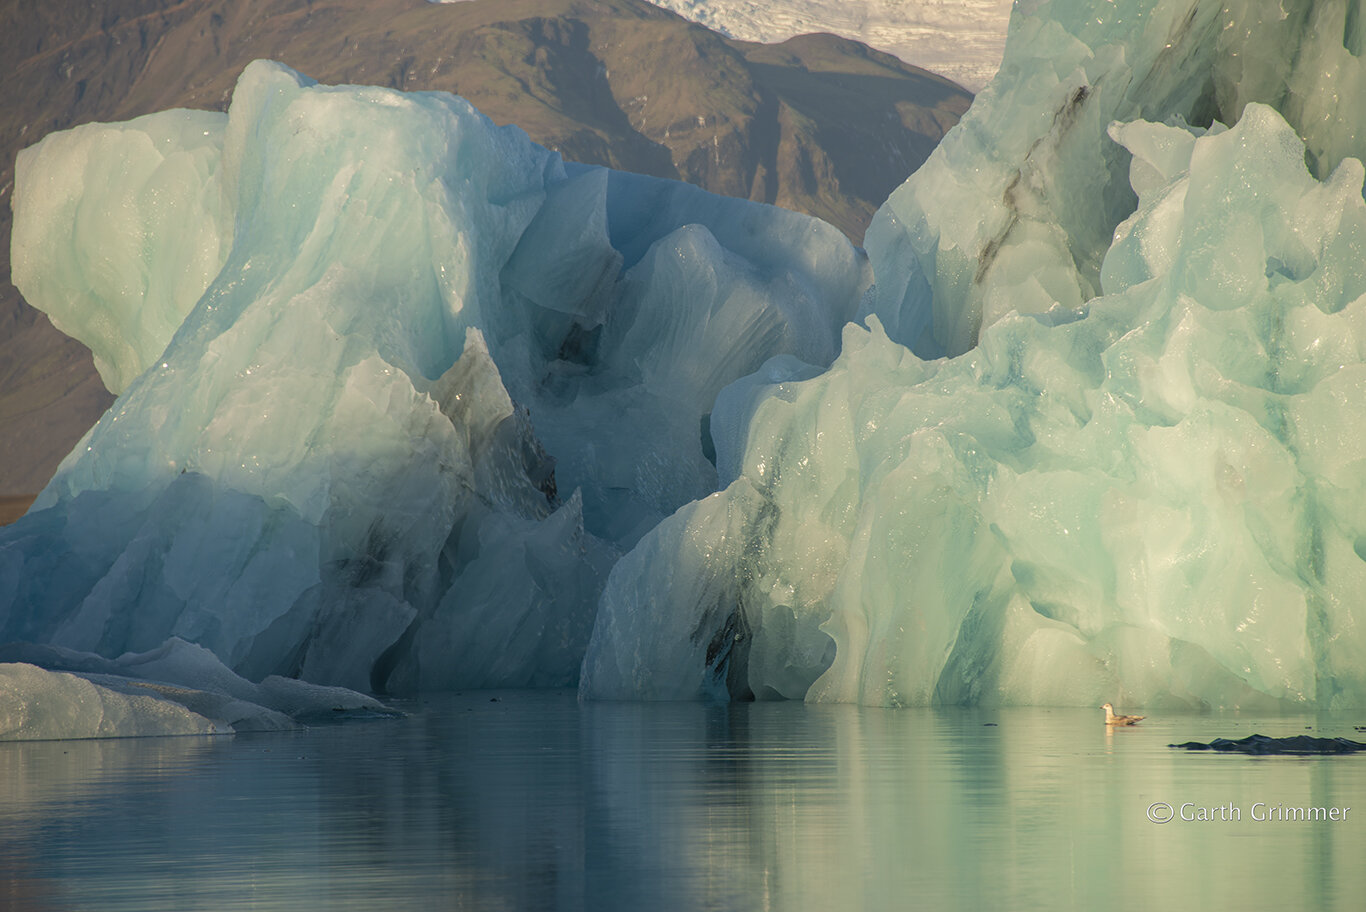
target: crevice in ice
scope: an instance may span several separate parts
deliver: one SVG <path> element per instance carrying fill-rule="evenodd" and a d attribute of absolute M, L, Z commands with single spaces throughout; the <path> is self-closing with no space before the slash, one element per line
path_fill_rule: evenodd
<path fill-rule="evenodd" d="M 715 632 L 706 648 L 705 659 L 707 671 L 717 691 L 723 690 L 733 701 L 753 701 L 755 697 L 748 680 L 748 666 L 751 632 L 742 603 L 738 601 L 725 616 L 725 621 Z M 717 605 L 717 613 L 725 612 L 724 605 Z M 696 635 L 705 635 L 705 631 L 698 629 Z"/>
<path fill-rule="evenodd" d="M 598 349 L 604 327 L 600 324 L 586 330 L 579 322 L 574 321 L 566 332 L 556 353 L 555 360 L 586 366 L 595 365 L 598 361 Z"/>
<path fill-rule="evenodd" d="M 968 610 L 959 623 L 942 668 L 934 683 L 932 700 L 936 703 L 948 705 L 977 705 L 1000 685 L 1000 653 L 1006 625 L 1007 606 L 1002 598 L 986 590 L 977 594 Z"/>
<path fill-rule="evenodd" d="M 1209 130 L 1217 123 L 1231 122 L 1232 118 L 1226 117 L 1220 109 L 1216 87 L 1212 76 L 1193 104 L 1185 119 L 1190 125 L 1205 130 Z"/>
<path fill-rule="evenodd" d="M 1277 256 L 1271 256 L 1267 258 L 1265 274 L 1269 282 L 1275 282 L 1277 277 L 1294 282 L 1300 282 L 1305 276 L 1299 273 L 1294 266 L 1286 263 Z"/>
<path fill-rule="evenodd" d="M 402 661 L 411 654 L 425 618 L 420 615 L 412 620 L 395 642 L 380 653 L 370 668 L 369 685 L 371 693 L 380 694 L 392 693 L 390 682 Z"/>
<path fill-rule="evenodd" d="M 706 412 L 700 419 L 699 435 L 701 442 L 703 455 L 715 468 L 717 464 L 717 456 L 715 444 L 711 431 L 711 412 Z"/>
<path fill-rule="evenodd" d="M 1343 47 L 1355 58 L 1362 58 L 1363 44 L 1366 44 L 1366 34 L 1363 34 L 1362 4 L 1358 2 L 1348 2 L 1346 11 L 1343 40 Z"/>

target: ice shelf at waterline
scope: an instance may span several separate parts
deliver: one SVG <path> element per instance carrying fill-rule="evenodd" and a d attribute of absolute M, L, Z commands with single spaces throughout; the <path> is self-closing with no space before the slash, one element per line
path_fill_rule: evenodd
<path fill-rule="evenodd" d="M 273 675 L 255 685 L 230 671 L 208 650 L 173 637 L 154 650 L 111 660 L 92 654 L 37 644 L 0 645 L 0 741 L 222 734 L 293 729 L 314 721 L 401 715 L 368 696 L 337 687 L 321 686 Z"/>
<path fill-rule="evenodd" d="M 27 517 L 0 532 L 0 640 L 29 640 L 113 657 L 179 638 L 205 646 L 248 680 L 279 673 L 358 689 L 573 683 L 598 698 L 784 697 L 886 704 L 969 702 L 1256 706 L 1366 704 L 1366 466 L 1354 441 L 1366 423 L 1366 209 L 1353 122 L 1324 122 L 1322 92 L 1357 83 L 1361 25 L 1333 4 L 1302 3 L 1264 21 L 1258 5 L 1144 2 L 1018 4 L 1001 72 L 932 158 L 879 212 L 866 260 L 829 227 L 805 217 L 653 179 L 572 166 L 448 96 L 316 86 L 275 64 L 248 67 L 226 116 L 179 112 L 54 135 L 22 156 L 15 184 L 14 276 L 29 300 L 91 347 L 118 402 L 70 457 Z"/>

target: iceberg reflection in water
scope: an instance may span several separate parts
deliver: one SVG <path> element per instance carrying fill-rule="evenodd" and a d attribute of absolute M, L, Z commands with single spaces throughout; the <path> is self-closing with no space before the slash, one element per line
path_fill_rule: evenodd
<path fill-rule="evenodd" d="M 1173 752 L 1166 745 L 1195 735 L 1351 731 L 1348 718 L 1168 716 L 1131 731 L 1108 732 L 1089 709 L 902 710 L 792 704 L 580 704 L 563 692 L 436 697 L 410 705 L 407 719 L 319 727 L 297 734 L 10 744 L 0 746 L 0 902 L 10 909 L 195 910 L 330 908 L 594 909 L 1183 908 L 1196 897 L 1228 907 L 1343 909 L 1366 888 L 1366 765 L 1349 759 L 1265 760 Z M 1249 810 L 1256 804 L 1287 807 L 1363 805 L 1336 822 L 1260 821 Z M 1154 824 L 1147 810 L 1158 802 L 1201 809 L 1240 808 L 1241 820 L 1209 813 Z"/>

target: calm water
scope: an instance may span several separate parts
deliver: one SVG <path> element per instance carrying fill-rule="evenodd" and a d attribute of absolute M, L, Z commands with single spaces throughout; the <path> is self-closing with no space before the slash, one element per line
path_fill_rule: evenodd
<path fill-rule="evenodd" d="M 1361 909 L 1366 892 L 1366 757 L 1255 758 L 1170 751 L 1168 742 L 1252 733 L 1356 736 L 1357 717 L 1169 716 L 1108 734 L 1099 710 L 885 710 L 776 704 L 732 706 L 577 704 L 571 695 L 504 693 L 445 697 L 408 705 L 408 719 L 345 724 L 285 735 L 0 745 L 0 908 L 29 910 L 526 909 L 648 910 L 1011 909 Z M 1352 808 L 1337 822 L 1257 821 L 1279 807 Z M 1177 808 L 1178 819 L 1155 825 L 1146 812 L 1157 801 Z"/>

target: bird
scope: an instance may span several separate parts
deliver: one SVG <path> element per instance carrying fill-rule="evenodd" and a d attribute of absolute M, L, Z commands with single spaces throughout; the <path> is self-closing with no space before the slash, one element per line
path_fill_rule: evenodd
<path fill-rule="evenodd" d="M 1147 717 L 1143 716 L 1121 715 L 1114 712 L 1112 704 L 1107 702 L 1101 706 L 1106 711 L 1106 725 L 1132 725 Z"/>

